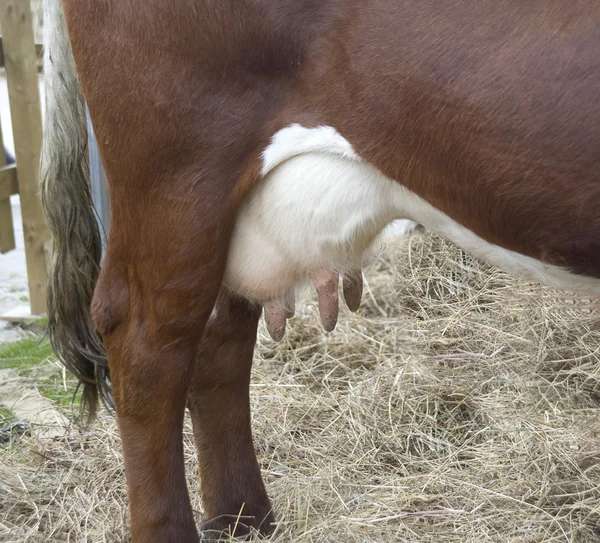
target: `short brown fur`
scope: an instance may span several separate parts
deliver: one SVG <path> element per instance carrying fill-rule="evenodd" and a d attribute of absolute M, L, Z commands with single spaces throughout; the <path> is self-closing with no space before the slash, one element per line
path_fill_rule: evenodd
<path fill-rule="evenodd" d="M 219 293 L 237 204 L 258 179 L 260 153 L 277 130 L 296 121 L 306 126 L 333 125 L 364 159 L 484 239 L 498 245 L 592 277 L 600 277 L 600 109 L 600 4 L 592 0 L 399 1 L 395 0 L 146 0 L 64 0 L 63 4 L 81 84 L 92 117 L 109 183 L 112 215 L 107 254 L 94 295 L 93 317 L 106 347 L 115 403 L 124 448 L 134 542 L 198 541 L 184 477 L 181 432 L 186 401 L 194 418 L 207 527 L 217 531 L 230 525 L 244 503 L 242 524 L 269 532 L 273 518 L 254 455 L 249 421 L 248 384 L 258 311 L 222 292 L 214 318 L 207 324 Z"/>

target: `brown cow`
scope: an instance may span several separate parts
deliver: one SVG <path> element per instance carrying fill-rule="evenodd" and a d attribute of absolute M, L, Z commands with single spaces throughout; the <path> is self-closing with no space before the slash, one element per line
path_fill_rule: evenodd
<path fill-rule="evenodd" d="M 185 483 L 181 435 L 185 406 L 191 411 L 198 448 L 206 530 L 220 531 L 237 522 L 240 535 L 252 527 L 268 534 L 274 519 L 253 449 L 249 407 L 250 368 L 262 304 L 272 335 L 279 339 L 293 310 L 294 286 L 308 279 L 317 287 L 323 325 L 331 330 L 337 317 L 337 281 L 342 275 L 347 303 L 354 309 L 360 300 L 362 255 L 386 223 L 396 218 L 409 218 L 513 273 L 563 288 L 600 291 L 600 3 L 595 0 L 249 0 L 62 0 L 47 0 L 45 16 L 47 105 L 42 166 L 44 204 L 55 239 L 49 308 L 50 336 L 58 356 L 83 382 L 85 406 L 95 410 L 98 394 L 115 407 L 123 444 L 134 542 L 198 541 L 198 536 Z M 89 106 L 108 180 L 112 214 L 106 255 L 99 273 L 101 247 L 90 200 L 86 163 L 85 101 Z"/>

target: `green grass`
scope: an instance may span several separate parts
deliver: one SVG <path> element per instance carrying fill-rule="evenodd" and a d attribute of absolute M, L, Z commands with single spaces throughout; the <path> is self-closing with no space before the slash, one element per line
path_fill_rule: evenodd
<path fill-rule="evenodd" d="M 41 330 L 45 330 L 45 329 L 47 326 L 48 322 L 48 318 L 46 317 L 41 317 L 37 319 L 36 319 L 35 323 Z"/>
<path fill-rule="evenodd" d="M 74 400 L 73 395 L 77 385 L 76 379 L 67 371 L 60 366 L 54 364 L 53 371 L 47 373 L 35 383 L 41 394 L 64 407 L 69 407 L 72 405 L 77 411 L 80 403 L 80 393 L 78 393 Z"/>
<path fill-rule="evenodd" d="M 35 334 L 34 336 L 15 342 L 0 345 L 0 369 L 12 369 L 38 389 L 41 394 L 63 406 L 67 407 L 71 405 L 76 384 L 74 377 L 57 362 L 47 339 Z M 78 406 L 80 398 L 76 398 L 74 407 Z"/>
<path fill-rule="evenodd" d="M 52 351 L 48 341 L 38 336 L 34 336 L 22 340 L 5 344 L 0 346 L 0 369 L 10 369 L 21 370 L 33 367 L 47 361 L 53 357 Z"/>
<path fill-rule="evenodd" d="M 9 409 L 5 407 L 0 405 L 0 427 L 6 423 L 11 422 L 15 422 L 16 418 L 13 412 Z"/>

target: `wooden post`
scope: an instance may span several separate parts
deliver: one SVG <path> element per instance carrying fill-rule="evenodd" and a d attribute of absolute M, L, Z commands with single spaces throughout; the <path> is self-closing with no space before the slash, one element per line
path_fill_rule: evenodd
<path fill-rule="evenodd" d="M 38 178 L 42 131 L 42 121 L 38 83 L 36 50 L 34 40 L 30 2 L 26 0 L 0 0 L 0 25 L 1 29 L 15 148 L 15 152 L 23 225 L 30 300 L 32 314 L 46 313 L 46 250 L 49 244 L 49 235 L 40 199 Z"/>
<path fill-rule="evenodd" d="M 7 189 L 5 194 L 3 194 L 0 186 L 0 254 L 13 250 L 16 248 L 12 210 L 10 199 L 11 192 Z M 4 150 L 4 146 L 1 128 L 0 129 L 0 168 L 6 167 L 6 156 Z"/>

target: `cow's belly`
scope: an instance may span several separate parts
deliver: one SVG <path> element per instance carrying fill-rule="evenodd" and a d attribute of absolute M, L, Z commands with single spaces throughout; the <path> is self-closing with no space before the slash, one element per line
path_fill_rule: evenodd
<path fill-rule="evenodd" d="M 334 154 L 308 152 L 288 159 L 271 170 L 249 195 L 241 207 L 233 233 L 225 279 L 226 286 L 235 292 L 250 299 L 263 302 L 282 297 L 291 290 L 324 272 L 339 274 L 360 270 L 369 253 L 368 249 L 388 223 L 399 217 L 399 211 L 394 205 L 394 183 L 381 176 L 373 167 L 355 160 Z"/>
<path fill-rule="evenodd" d="M 248 195 L 240 210 L 234 229 L 224 281 L 227 287 L 244 297 L 261 302 L 284 297 L 292 288 L 324 270 L 341 274 L 359 269 L 373 241 L 390 221 L 400 218 L 409 219 L 453 242 L 470 253 L 483 259 L 520 278 L 536 280 L 555 287 L 595 294 L 600 294 L 600 279 L 573 274 L 565 268 L 544 263 L 539 260 L 489 243 L 398 183 L 383 176 L 377 169 L 360 159 L 347 141 L 331 127 L 307 128 L 292 124 L 275 134 L 264 154 L 263 180 Z"/>

